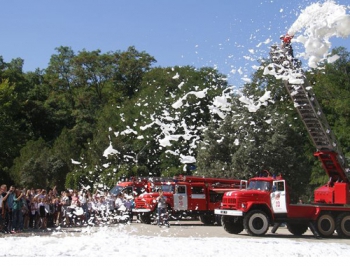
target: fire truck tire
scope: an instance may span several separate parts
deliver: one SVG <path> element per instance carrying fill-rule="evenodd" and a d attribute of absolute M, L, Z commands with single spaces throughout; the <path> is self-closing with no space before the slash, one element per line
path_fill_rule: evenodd
<path fill-rule="evenodd" d="M 215 221 L 218 226 L 222 226 L 222 219 L 220 215 L 215 215 Z"/>
<path fill-rule="evenodd" d="M 238 234 L 242 232 L 244 228 L 243 225 L 242 219 L 236 220 L 236 218 L 231 216 L 222 216 L 221 219 L 221 223 L 225 231 L 231 234 Z"/>
<path fill-rule="evenodd" d="M 343 238 L 350 238 L 350 213 L 343 213 L 338 216 L 336 220 L 336 231 L 339 236 Z"/>
<path fill-rule="evenodd" d="M 213 215 L 201 215 L 200 214 L 199 219 L 203 224 L 208 225 L 213 225 L 215 222 L 215 216 Z"/>
<path fill-rule="evenodd" d="M 265 235 L 268 230 L 269 226 L 269 219 L 265 212 L 264 212 L 260 210 L 253 210 L 249 212 L 248 212 L 243 221 L 244 227 L 249 235 L 254 236 L 261 236 Z"/>
<path fill-rule="evenodd" d="M 150 224 L 151 222 L 151 220 L 150 213 L 141 213 L 139 219 L 140 217 L 141 222 L 145 224 Z"/>
<path fill-rule="evenodd" d="M 319 233 L 322 237 L 328 237 L 332 236 L 335 230 L 335 222 L 333 216 L 329 214 L 323 214 L 318 218 L 317 223 L 317 229 Z"/>
<path fill-rule="evenodd" d="M 287 228 L 289 232 L 296 236 L 300 236 L 304 234 L 308 229 L 308 225 L 306 224 L 291 223 L 287 223 Z"/>

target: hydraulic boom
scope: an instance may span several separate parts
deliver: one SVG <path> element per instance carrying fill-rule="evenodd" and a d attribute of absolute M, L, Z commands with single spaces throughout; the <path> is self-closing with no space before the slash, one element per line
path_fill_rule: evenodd
<path fill-rule="evenodd" d="M 330 127 L 325 116 L 303 71 L 300 62 L 296 60 L 284 50 L 275 45 L 271 47 L 270 55 L 275 66 L 277 72 L 282 78 L 285 87 L 294 103 L 294 105 L 305 126 L 312 141 L 317 150 L 314 154 L 321 162 L 324 169 L 329 177 L 329 181 L 328 186 L 332 187 L 336 183 L 349 183 L 349 172 L 345 157 L 342 152 Z M 319 199 L 320 203 L 325 199 Z"/>

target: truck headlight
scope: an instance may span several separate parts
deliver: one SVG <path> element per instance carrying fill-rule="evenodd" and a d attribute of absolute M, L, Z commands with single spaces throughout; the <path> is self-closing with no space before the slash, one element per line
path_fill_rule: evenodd
<path fill-rule="evenodd" d="M 241 207 L 242 209 L 246 209 L 247 208 L 247 204 L 245 203 L 241 203 Z"/>

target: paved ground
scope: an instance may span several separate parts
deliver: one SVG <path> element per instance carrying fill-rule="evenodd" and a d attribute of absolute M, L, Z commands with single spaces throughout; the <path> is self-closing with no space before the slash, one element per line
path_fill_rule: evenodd
<path fill-rule="evenodd" d="M 161 236 L 184 237 L 194 237 L 192 238 L 201 237 L 234 238 L 246 237 L 249 238 L 255 238 L 250 236 L 244 231 L 238 235 L 234 234 L 230 234 L 225 231 L 222 226 L 212 226 L 204 225 L 198 221 L 174 221 L 170 223 L 170 228 L 162 227 L 160 228 L 156 225 L 132 224 L 128 229 L 130 234 L 133 234 L 149 236 Z M 309 241 L 318 241 L 320 240 L 315 238 L 309 229 L 302 237 L 296 237 L 291 234 L 285 227 L 280 227 L 274 235 L 270 231 L 271 227 L 268 232 L 264 237 L 279 237 L 289 239 L 297 239 Z M 343 242 L 346 241 L 350 244 L 350 240 L 338 239 Z M 337 237 L 333 237 L 337 239 Z"/>
<path fill-rule="evenodd" d="M 116 224 L 102 227 L 107 228 L 113 233 L 124 232 L 133 235 L 145 236 L 178 237 L 205 238 L 207 237 L 224 238 L 240 238 L 244 237 L 249 238 L 255 238 L 250 236 L 244 231 L 238 235 L 228 233 L 220 226 L 207 226 L 198 221 L 170 221 L 170 228 L 162 227 L 161 228 L 156 225 L 144 224 L 135 221 L 130 224 Z M 74 227 L 62 228 L 51 228 L 44 230 L 31 230 L 13 235 L 5 234 L 0 234 L 0 237 L 22 237 L 43 236 L 54 235 L 58 237 L 72 236 L 89 233 L 99 230 L 101 227 Z M 321 239 L 315 238 L 309 229 L 302 237 L 296 237 L 289 233 L 289 231 L 284 227 L 280 227 L 274 235 L 270 231 L 263 237 L 274 238 L 279 238 L 290 239 L 298 241 L 312 241 L 347 244 L 350 245 L 350 239 L 339 239 L 336 234 L 331 238 Z"/>

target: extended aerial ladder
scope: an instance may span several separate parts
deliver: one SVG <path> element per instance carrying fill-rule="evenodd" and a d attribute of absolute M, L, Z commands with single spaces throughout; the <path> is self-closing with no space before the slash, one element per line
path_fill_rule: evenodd
<path fill-rule="evenodd" d="M 349 172 L 345 157 L 340 148 L 323 112 L 305 75 L 301 67 L 301 62 L 291 57 L 286 50 L 285 50 L 274 44 L 271 48 L 270 54 L 277 76 L 282 79 L 285 87 L 294 103 L 294 106 L 299 114 L 306 128 L 313 143 L 317 150 L 314 154 L 320 161 L 329 178 L 329 182 L 324 186 L 315 191 L 315 202 L 324 203 L 343 204 L 347 204 L 349 200 Z M 336 185 L 342 189 L 348 196 L 343 199 L 335 199 L 335 185 L 341 183 L 341 186 Z"/>

